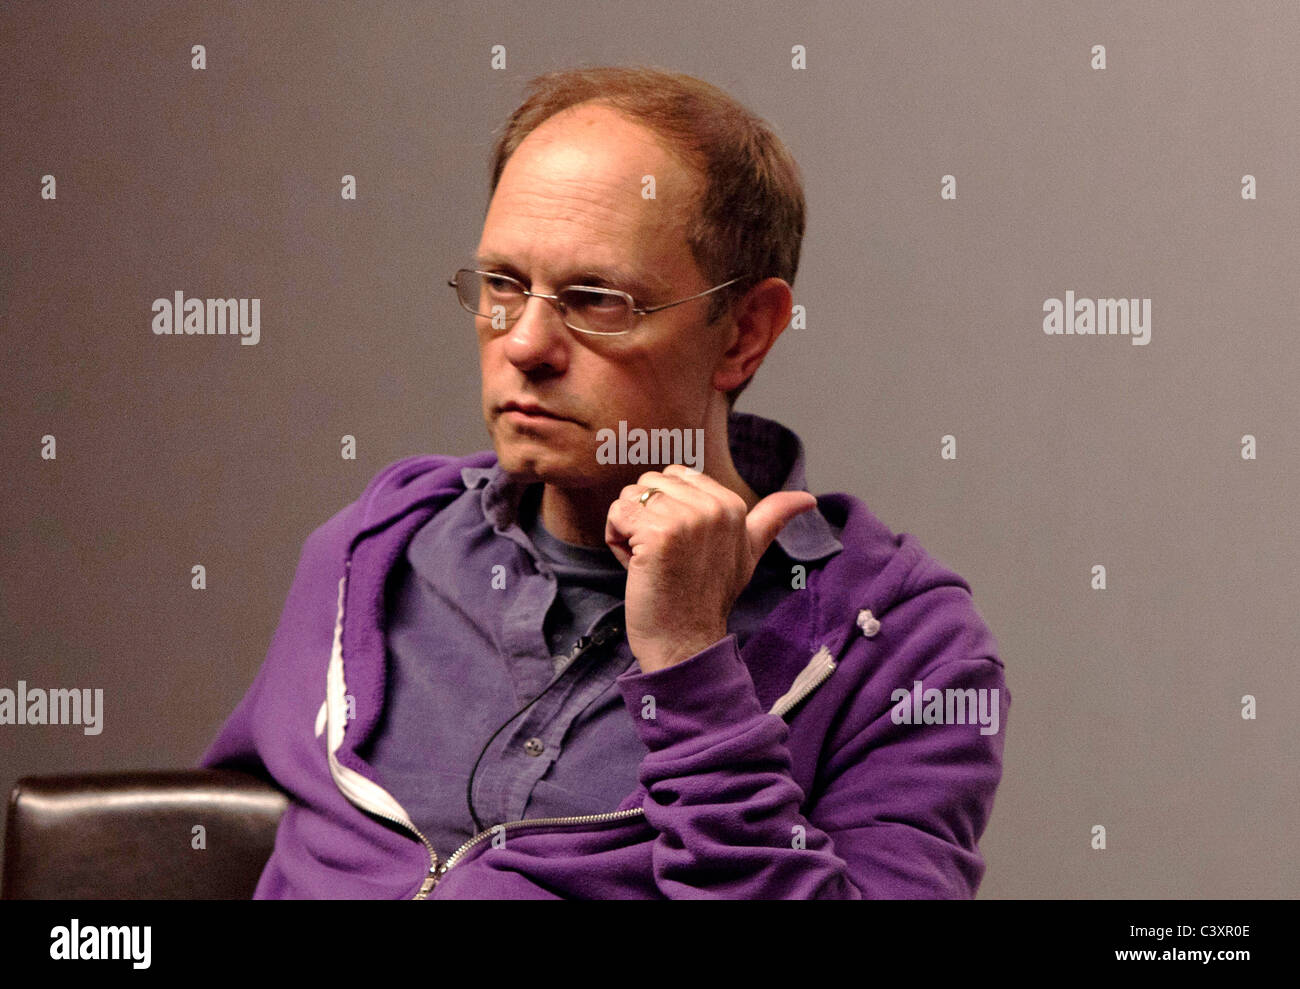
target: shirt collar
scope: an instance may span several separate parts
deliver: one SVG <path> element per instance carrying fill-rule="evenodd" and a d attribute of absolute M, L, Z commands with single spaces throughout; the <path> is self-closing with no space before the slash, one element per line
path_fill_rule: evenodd
<path fill-rule="evenodd" d="M 776 491 L 806 491 L 805 456 L 802 442 L 793 431 L 777 422 L 754 414 L 731 411 L 728 422 L 729 447 L 737 472 L 761 498 Z M 483 486 L 481 503 L 485 519 L 502 533 L 515 523 L 520 501 L 528 485 L 512 477 L 497 464 L 486 467 L 465 467 L 460 473 L 467 489 Z M 843 547 L 820 511 L 808 511 L 794 517 L 778 534 L 774 542 L 792 559 L 811 563 L 839 552 Z"/>

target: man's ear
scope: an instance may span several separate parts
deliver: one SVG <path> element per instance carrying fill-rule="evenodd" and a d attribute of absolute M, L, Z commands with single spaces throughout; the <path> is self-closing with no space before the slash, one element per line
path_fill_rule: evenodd
<path fill-rule="evenodd" d="M 782 279 L 770 277 L 756 284 L 733 307 L 727 330 L 727 348 L 721 356 L 713 379 L 713 386 L 720 391 L 729 392 L 751 378 L 790 321 L 794 298 L 789 284 Z"/>

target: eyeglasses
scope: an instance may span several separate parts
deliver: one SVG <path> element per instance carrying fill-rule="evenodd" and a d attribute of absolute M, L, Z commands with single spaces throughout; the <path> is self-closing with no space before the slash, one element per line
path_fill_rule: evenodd
<path fill-rule="evenodd" d="M 494 328 L 502 329 L 521 316 L 528 297 L 543 298 L 556 308 L 566 326 L 578 332 L 603 336 L 623 335 L 631 331 L 639 317 L 688 302 L 724 288 L 742 279 L 743 275 L 686 298 L 650 308 L 637 307 L 632 296 L 620 290 L 587 286 L 566 286 L 554 295 L 533 292 L 517 279 L 500 273 L 460 268 L 447 283 L 456 290 L 459 304 L 470 313 L 490 319 Z"/>

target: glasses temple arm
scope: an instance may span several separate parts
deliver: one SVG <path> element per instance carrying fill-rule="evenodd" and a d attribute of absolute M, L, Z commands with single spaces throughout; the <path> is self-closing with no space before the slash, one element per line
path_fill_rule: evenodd
<path fill-rule="evenodd" d="M 692 296 L 659 306 L 639 309 L 634 309 L 634 311 L 640 314 L 648 314 L 688 302 L 726 287 L 746 277 L 742 275 Z"/>

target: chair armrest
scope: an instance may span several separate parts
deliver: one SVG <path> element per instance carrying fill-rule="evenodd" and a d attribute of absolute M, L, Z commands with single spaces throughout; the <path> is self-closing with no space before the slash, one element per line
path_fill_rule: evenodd
<path fill-rule="evenodd" d="M 24 777 L 16 783 L 9 801 L 0 899 L 250 899 L 273 847 L 278 823 L 289 801 L 283 792 L 258 777 L 234 770 L 191 769 L 170 771 L 141 771 Z"/>

